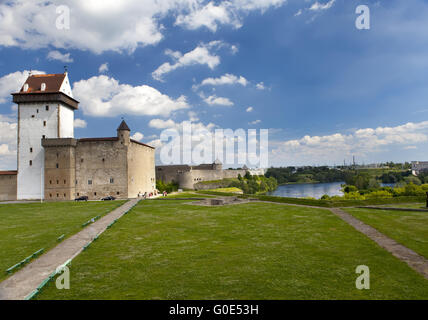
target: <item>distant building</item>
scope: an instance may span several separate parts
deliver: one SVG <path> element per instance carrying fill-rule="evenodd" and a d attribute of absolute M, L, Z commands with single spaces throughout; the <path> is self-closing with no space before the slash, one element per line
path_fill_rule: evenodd
<path fill-rule="evenodd" d="M 86 196 L 90 199 L 98 199 L 109 195 L 121 198 L 130 198 L 137 197 L 139 193 L 151 192 L 155 191 L 155 149 L 130 138 L 130 130 L 124 120 L 119 126 L 115 137 L 74 139 L 74 111 L 78 109 L 79 102 L 73 98 L 67 73 L 62 74 L 36 75 L 29 76 L 19 93 L 13 93 L 13 101 L 18 104 L 18 140 L 17 171 L 0 171 L 0 200 L 30 200 L 35 199 L 58 200 L 70 200 L 80 196 Z"/>
<path fill-rule="evenodd" d="M 411 166 L 412 164 L 412 174 L 415 175 L 419 175 L 420 172 L 424 170 L 428 170 L 428 161 L 412 161 Z"/>

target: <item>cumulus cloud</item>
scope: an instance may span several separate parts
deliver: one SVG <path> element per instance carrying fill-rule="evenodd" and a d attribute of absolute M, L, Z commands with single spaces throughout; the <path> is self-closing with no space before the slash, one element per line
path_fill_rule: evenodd
<path fill-rule="evenodd" d="M 85 115 L 109 117 L 113 117 L 122 114 L 142 115 L 151 116 L 169 116 L 172 111 L 189 108 L 185 95 L 181 96 L 176 99 L 171 98 L 152 87 L 146 85 L 138 86 L 134 86 L 127 84 L 120 84 L 118 80 L 103 75 L 99 75 L 86 80 L 82 80 L 74 84 L 73 91 L 74 96 L 81 102 L 81 108 Z"/>
<path fill-rule="evenodd" d="M 309 9 L 309 10 L 314 11 L 327 10 L 331 8 L 334 4 L 336 0 L 331 0 L 327 2 L 323 4 L 324 3 L 320 3 L 317 1 L 314 3 L 312 5 Z"/>
<path fill-rule="evenodd" d="M 171 128 L 175 126 L 176 124 L 173 120 L 169 119 L 168 120 L 156 119 L 152 119 L 149 123 L 149 127 L 160 129 Z"/>
<path fill-rule="evenodd" d="M 131 136 L 131 139 L 133 139 L 137 141 L 141 141 L 144 137 L 144 135 L 143 134 L 139 132 L 135 132 L 135 134 Z"/>
<path fill-rule="evenodd" d="M 98 70 L 99 72 L 100 73 L 104 73 L 108 71 L 109 69 L 108 63 L 103 63 L 105 64 L 101 64 Z"/>
<path fill-rule="evenodd" d="M 220 57 L 211 51 L 220 47 L 224 45 L 224 43 L 220 41 L 213 41 L 209 43 L 203 43 L 199 45 L 194 49 L 184 54 L 178 51 L 165 50 L 165 53 L 172 58 L 176 62 L 172 63 L 167 62 L 158 67 L 152 74 L 152 77 L 157 80 L 161 81 L 164 75 L 179 68 L 196 65 L 205 65 L 211 69 L 211 70 L 220 64 Z"/>
<path fill-rule="evenodd" d="M 229 106 L 233 106 L 234 104 L 230 99 L 223 97 L 217 97 L 216 95 L 212 95 L 205 98 L 204 99 L 204 100 L 207 104 L 212 106 L 214 105 Z"/>
<path fill-rule="evenodd" d="M 13 73 L 8 74 L 0 78 L 0 103 L 4 103 L 11 100 L 10 93 L 14 93 L 19 91 L 29 75 L 30 71 L 24 70 L 26 71 L 17 71 Z M 33 75 L 34 74 L 44 74 L 44 72 L 35 70 L 36 71 L 31 71 Z"/>
<path fill-rule="evenodd" d="M 48 60 L 57 60 L 66 63 L 72 63 L 73 61 L 73 60 L 70 55 L 70 53 L 68 53 L 64 54 L 56 50 L 52 51 L 50 51 L 47 56 Z"/>
<path fill-rule="evenodd" d="M 272 151 L 274 157 L 280 158 L 286 161 L 294 161 L 297 159 L 302 162 L 309 163 L 314 159 L 327 162 L 340 161 L 345 157 L 349 157 L 353 155 L 364 157 L 373 153 L 384 151 L 389 148 L 398 146 L 405 147 L 412 147 L 416 144 L 428 142 L 428 121 L 416 123 L 409 123 L 394 127 L 384 127 L 359 129 L 350 134 L 346 134 L 336 133 L 331 135 L 321 136 L 305 136 L 299 139 L 276 143 L 278 147 Z"/>
<path fill-rule="evenodd" d="M 207 3 L 204 2 L 196 3 L 186 12 L 177 16 L 176 25 L 181 25 L 192 30 L 197 29 L 201 27 L 205 27 L 214 32 L 216 31 L 219 25 L 230 25 L 235 28 L 239 28 L 242 26 L 241 15 L 253 10 L 259 10 L 263 12 L 270 7 L 277 7 L 282 5 L 287 0 L 236 0 L 234 1 L 221 1 L 217 4 L 211 1 Z"/>
<path fill-rule="evenodd" d="M 259 90 L 265 90 L 266 88 L 263 82 L 259 82 L 261 83 L 256 84 L 256 88 Z"/>
<path fill-rule="evenodd" d="M 0 170 L 16 169 L 16 156 L 17 134 L 17 124 L 14 120 L 6 116 L 0 116 Z"/>
<path fill-rule="evenodd" d="M 86 128 L 87 126 L 87 122 L 85 120 L 76 118 L 74 121 L 74 128 Z"/>
<path fill-rule="evenodd" d="M 255 125 L 261 123 L 261 120 L 256 120 L 248 123 L 250 124 L 248 125 Z"/>
<path fill-rule="evenodd" d="M 214 86 L 227 85 L 231 85 L 238 84 L 243 86 L 247 86 L 248 82 L 246 78 L 242 76 L 238 76 L 231 74 L 225 74 L 218 78 L 212 78 L 212 77 L 204 79 L 199 85 L 193 87 L 197 88 L 201 86 L 205 86 L 209 85 Z"/>
<path fill-rule="evenodd" d="M 59 49 L 71 49 L 89 50 L 97 54 L 111 50 L 120 52 L 124 51 L 133 52 L 137 47 L 158 44 L 163 38 L 163 27 L 162 22 L 165 18 L 176 17 L 176 24 L 189 29 L 197 29 L 201 27 L 205 27 L 215 31 L 219 25 L 230 25 L 234 27 L 239 27 L 244 16 L 254 10 L 264 11 L 270 7 L 276 7 L 282 5 L 286 0 L 247 0 L 221 1 L 218 5 L 209 0 L 145 0 L 143 4 L 138 0 L 119 1 L 113 0 L 79 0 L 66 2 L 70 15 L 70 27 L 65 29 L 57 28 L 57 20 L 63 20 L 62 12 L 57 14 L 57 8 L 65 3 L 61 0 L 35 0 L 31 1 L 9 0 L 0 4 L 0 46 L 15 46 L 34 49 L 52 47 Z"/>
<path fill-rule="evenodd" d="M 246 110 L 246 112 L 252 112 L 254 110 L 253 107 L 248 107 Z"/>

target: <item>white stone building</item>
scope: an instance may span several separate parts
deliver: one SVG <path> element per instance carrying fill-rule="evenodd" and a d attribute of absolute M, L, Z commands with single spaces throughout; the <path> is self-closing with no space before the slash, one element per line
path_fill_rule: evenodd
<path fill-rule="evenodd" d="M 420 172 L 424 170 L 428 170 L 428 161 L 412 161 L 412 174 L 415 175 L 419 175 Z"/>
<path fill-rule="evenodd" d="M 62 74 L 34 75 L 29 76 L 19 92 L 13 94 L 13 101 L 18 104 L 18 160 L 17 167 L 18 171 L 17 180 L 17 199 L 38 199 L 43 198 L 44 172 L 44 152 L 41 143 L 43 138 L 74 138 L 74 112 L 78 107 L 78 102 L 73 98 L 70 84 L 67 73 Z"/>

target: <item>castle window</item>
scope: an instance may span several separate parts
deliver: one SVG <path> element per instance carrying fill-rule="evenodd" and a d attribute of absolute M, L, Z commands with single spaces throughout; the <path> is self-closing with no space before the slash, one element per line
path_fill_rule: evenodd
<path fill-rule="evenodd" d="M 66 180 L 64 180 L 64 184 L 66 184 Z"/>
<path fill-rule="evenodd" d="M 58 183 L 56 184 L 59 184 L 59 180 L 55 181 Z"/>
<path fill-rule="evenodd" d="M 57 197 L 59 197 L 59 194 L 57 192 Z"/>
<path fill-rule="evenodd" d="M 92 185 L 92 180 L 88 180 L 88 185 Z"/>
<path fill-rule="evenodd" d="M 52 180 L 50 180 L 49 183 L 52 184 Z"/>
<path fill-rule="evenodd" d="M 30 116 L 33 118 L 36 116 L 34 115 Z"/>
<path fill-rule="evenodd" d="M 37 108 L 36 113 L 39 113 L 39 109 L 38 110 Z"/>
<path fill-rule="evenodd" d="M 78 181 L 76 179 L 75 182 L 76 186 L 78 183 Z"/>
<path fill-rule="evenodd" d="M 43 134 L 42 139 L 46 139 L 46 136 L 44 135 Z"/>
<path fill-rule="evenodd" d="M 66 197 L 66 193 L 64 193 L 64 199 Z"/>
<path fill-rule="evenodd" d="M 34 152 L 33 151 L 33 148 L 30 148 L 30 153 Z"/>
<path fill-rule="evenodd" d="M 52 198 L 52 194 L 50 194 L 50 198 Z"/>
<path fill-rule="evenodd" d="M 44 121 L 43 124 L 44 127 L 46 127 L 46 121 Z"/>
<path fill-rule="evenodd" d="M 96 194 L 98 193 L 94 192 L 94 196 L 98 195 Z"/>
<path fill-rule="evenodd" d="M 114 182 L 114 178 L 110 178 L 110 184 L 113 184 Z"/>
<path fill-rule="evenodd" d="M 32 160 L 30 160 L 29 163 L 30 166 L 32 166 Z"/>
<path fill-rule="evenodd" d="M 48 110 L 49 112 L 49 106 L 48 105 L 45 107 L 47 112 Z"/>
<path fill-rule="evenodd" d="M 82 157 L 81 162 L 82 164 L 84 160 L 84 159 Z"/>
<path fill-rule="evenodd" d="M 119 192 L 115 193 L 118 195 L 121 193 Z"/>
<path fill-rule="evenodd" d="M 57 162 L 56 164 L 56 168 L 59 168 L 59 164 Z"/>
<path fill-rule="evenodd" d="M 105 162 L 105 159 L 103 157 L 102 162 Z"/>
<path fill-rule="evenodd" d="M 77 197 L 78 196 L 81 194 L 77 193 Z"/>

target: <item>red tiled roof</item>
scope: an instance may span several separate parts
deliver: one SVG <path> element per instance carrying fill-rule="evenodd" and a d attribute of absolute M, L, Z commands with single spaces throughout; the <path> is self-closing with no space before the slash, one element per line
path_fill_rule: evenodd
<path fill-rule="evenodd" d="M 33 75 L 29 76 L 19 92 L 19 94 L 38 93 L 48 93 L 59 92 L 62 84 L 67 74 L 42 74 L 40 75 Z M 46 87 L 45 91 L 41 91 L 41 87 L 42 83 L 46 83 Z M 24 91 L 24 87 L 25 83 L 29 85 L 29 89 L 26 91 Z"/>
<path fill-rule="evenodd" d="M 9 170 L 11 171 L 0 171 L 0 175 L 17 175 L 18 171 L 14 170 Z"/>

